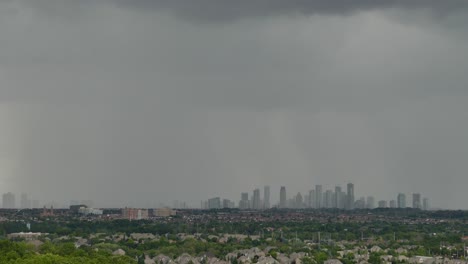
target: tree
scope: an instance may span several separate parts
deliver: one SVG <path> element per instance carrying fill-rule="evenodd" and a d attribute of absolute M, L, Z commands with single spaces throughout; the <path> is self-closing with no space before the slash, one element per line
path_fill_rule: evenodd
<path fill-rule="evenodd" d="M 370 254 L 368 262 L 372 264 L 380 264 L 382 262 L 380 256 L 380 254 L 374 252 Z"/>
<path fill-rule="evenodd" d="M 314 256 L 315 259 L 318 264 L 323 264 L 328 258 L 327 254 L 323 252 L 317 252 Z"/>

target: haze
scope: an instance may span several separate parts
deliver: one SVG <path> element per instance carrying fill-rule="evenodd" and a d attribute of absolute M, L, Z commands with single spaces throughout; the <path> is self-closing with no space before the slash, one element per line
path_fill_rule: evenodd
<path fill-rule="evenodd" d="M 467 209 L 468 161 L 468 1 L 419 1 L 237 0 L 95 0 L 0 0 L 0 192 L 25 192 L 44 202 L 92 199 L 99 206 L 153 206 L 178 200 L 197 207 L 201 200 L 216 196 L 239 201 L 241 192 L 271 185 L 272 203 L 278 200 L 280 186 L 286 186 L 289 195 L 308 191 L 317 183 L 329 188 L 351 182 L 355 184 L 356 197 L 374 195 L 378 199 L 395 199 L 398 192 L 418 192 L 430 198 L 432 207 Z"/>

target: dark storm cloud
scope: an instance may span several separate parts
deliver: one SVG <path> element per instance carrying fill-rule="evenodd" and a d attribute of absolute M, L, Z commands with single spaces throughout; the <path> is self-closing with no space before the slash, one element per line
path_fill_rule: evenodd
<path fill-rule="evenodd" d="M 272 187 L 272 202 L 277 201 L 278 187 L 285 184 L 291 193 L 304 192 L 316 184 L 326 185 L 356 183 L 356 195 L 374 195 L 379 199 L 394 199 L 397 192 L 419 192 L 430 196 L 435 206 L 465 208 L 468 161 L 468 74 L 467 1 L 409 1 L 188 0 L 154 1 L 132 0 L 0 0 L 0 137 L 0 191 L 31 192 L 45 201 L 89 198 L 104 206 L 127 206 L 132 199 L 138 206 L 146 206 L 143 202 L 169 202 L 178 198 L 197 206 L 201 200 L 215 195 L 238 200 L 240 193 L 269 183 Z"/>
<path fill-rule="evenodd" d="M 339 0 L 335 1 L 323 0 L 194 0 L 135 0 L 131 1 L 127 0 L 108 0 L 114 2 L 121 6 L 128 7 L 139 8 L 145 10 L 151 10 L 166 9 L 174 12 L 182 16 L 204 20 L 233 20 L 248 17 L 252 17 L 276 15 L 292 15 L 296 14 L 311 15 L 317 14 L 322 15 L 342 15 L 351 14 L 355 12 L 391 8 L 416 10 L 417 9 L 426 9 L 437 15 L 443 15 L 468 8 L 468 2 L 464 0 L 449 0 L 445 1 L 433 0 Z"/>

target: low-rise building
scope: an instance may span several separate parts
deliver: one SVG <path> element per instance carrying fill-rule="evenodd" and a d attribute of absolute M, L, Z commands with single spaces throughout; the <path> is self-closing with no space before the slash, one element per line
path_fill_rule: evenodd
<path fill-rule="evenodd" d="M 103 213 L 103 211 L 99 209 L 83 207 L 82 207 L 77 211 L 81 214 L 88 215 L 102 215 Z"/>
<path fill-rule="evenodd" d="M 49 234 L 47 233 L 42 233 L 38 232 L 36 233 L 30 232 L 24 233 L 26 232 L 20 232 L 18 233 L 12 233 L 7 235 L 8 239 L 15 239 L 19 238 L 20 239 L 31 240 L 35 240 L 42 236 L 47 235 Z"/>
<path fill-rule="evenodd" d="M 129 220 L 135 220 L 148 219 L 149 215 L 148 216 L 148 211 L 147 209 L 143 209 L 129 208 L 125 207 L 127 208 L 122 209 L 122 217 Z"/>
<path fill-rule="evenodd" d="M 176 211 L 170 208 L 159 208 L 154 210 L 154 216 L 161 217 L 167 217 L 174 216 L 176 215 Z"/>

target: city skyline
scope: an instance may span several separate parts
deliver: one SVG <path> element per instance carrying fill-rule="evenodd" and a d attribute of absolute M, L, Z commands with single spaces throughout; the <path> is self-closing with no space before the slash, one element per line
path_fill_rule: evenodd
<path fill-rule="evenodd" d="M 335 185 L 335 189 L 327 189 L 323 192 L 323 185 L 315 185 L 315 187 L 307 192 L 303 196 L 301 192 L 288 196 L 287 191 L 285 186 L 281 186 L 279 190 L 279 200 L 272 205 L 268 202 L 269 206 L 265 207 L 265 200 L 260 199 L 261 195 L 259 187 L 253 190 L 252 199 L 249 199 L 248 192 L 242 192 L 236 207 L 236 199 L 229 200 L 231 206 L 224 206 L 228 208 L 251 209 L 256 210 L 268 209 L 273 206 L 280 209 L 287 208 L 295 209 L 310 208 L 314 209 L 331 208 L 335 208 L 348 210 L 359 209 L 390 208 L 413 208 L 425 210 L 436 209 L 448 209 L 446 208 L 436 208 L 430 207 L 429 197 L 420 195 L 422 193 L 411 193 L 411 204 L 407 203 L 406 194 L 402 193 L 395 193 L 394 198 L 381 200 L 381 197 L 375 197 L 371 195 L 359 196 L 359 200 L 355 198 L 354 183 L 346 183 L 347 193 L 341 191 L 341 185 Z M 219 204 L 210 207 L 210 199 L 206 203 L 201 203 L 201 209 L 220 209 L 224 207 Z M 268 199 L 270 196 L 270 186 L 266 185 L 264 190 L 268 190 Z M 223 199 L 219 197 L 211 198 L 212 199 Z"/>
<path fill-rule="evenodd" d="M 425 210 L 432 209 L 451 209 L 431 207 L 428 205 L 432 203 L 427 196 L 422 196 L 421 193 L 396 193 L 395 197 L 382 200 L 378 197 L 363 194 L 359 196 L 359 200 L 355 198 L 353 183 L 347 183 L 347 192 L 342 192 L 341 185 L 337 184 L 332 188 L 326 188 L 324 193 L 322 185 L 315 185 L 314 188 L 303 194 L 299 191 L 293 195 L 287 196 L 286 187 L 282 185 L 278 193 L 278 200 L 272 203 L 270 199 L 271 197 L 271 190 L 270 185 L 263 186 L 263 194 L 258 187 L 254 189 L 250 197 L 248 192 L 242 192 L 239 200 L 226 198 L 221 196 L 210 198 L 197 206 L 192 203 L 188 203 L 185 201 L 173 200 L 171 205 L 168 203 L 154 202 L 148 202 L 143 206 L 139 206 L 127 203 L 116 207 L 127 207 L 156 208 L 160 207 L 181 208 L 197 208 L 206 209 L 210 207 L 219 208 L 233 208 L 262 210 L 272 208 L 337 208 L 349 210 L 356 209 L 372 209 L 380 207 L 385 204 L 383 207 L 396 208 L 416 208 Z M 42 203 L 38 200 L 34 200 L 26 193 L 21 193 L 20 200 L 17 200 L 15 193 L 8 192 L 2 194 L 2 208 L 9 209 L 20 209 L 50 207 L 61 208 L 67 208 L 72 205 L 85 205 L 90 208 L 96 207 L 93 200 L 69 200 L 69 202 L 57 201 L 51 201 Z M 293 205 L 299 197 L 301 202 L 300 206 Z M 407 201 L 409 196 L 412 196 L 410 205 Z M 284 204 L 282 204 L 282 192 L 284 195 Z M 107 206 L 96 206 L 98 208 L 104 208 Z M 320 193 L 320 202 L 317 200 Z M 352 194 L 351 198 L 347 194 Z"/>

